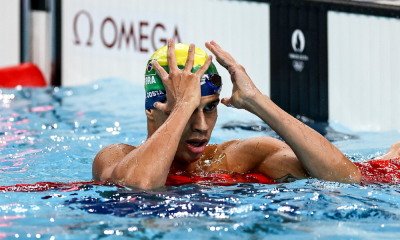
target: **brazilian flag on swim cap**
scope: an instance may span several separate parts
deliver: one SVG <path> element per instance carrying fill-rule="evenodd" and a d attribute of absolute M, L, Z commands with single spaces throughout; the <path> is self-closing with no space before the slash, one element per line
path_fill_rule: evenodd
<path fill-rule="evenodd" d="M 151 63 L 152 60 L 157 60 L 160 65 L 169 73 L 168 61 L 167 60 L 168 46 L 164 46 L 156 51 L 152 56 L 147 64 L 145 75 L 146 106 L 146 109 L 150 109 L 154 108 L 154 102 L 163 102 L 166 98 L 166 91 L 161 79 L 157 74 L 154 68 Z M 188 52 L 190 45 L 186 44 L 179 43 L 175 45 L 175 52 L 177 64 L 179 69 L 184 69 L 188 56 Z M 194 65 L 193 63 L 192 73 L 194 73 L 205 63 L 208 56 L 206 52 L 201 49 L 196 47 L 195 50 Z M 211 74 L 219 74 L 214 64 L 212 62 L 204 75 Z"/>

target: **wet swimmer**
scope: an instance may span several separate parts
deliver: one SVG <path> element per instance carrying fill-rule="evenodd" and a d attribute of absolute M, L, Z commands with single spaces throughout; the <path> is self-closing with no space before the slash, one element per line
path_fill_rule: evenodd
<path fill-rule="evenodd" d="M 217 144 L 207 145 L 217 119 L 217 106 L 220 100 L 221 79 L 212 61 L 212 56 L 207 56 L 206 52 L 192 45 L 176 44 L 171 38 L 168 45 L 156 51 L 148 63 L 145 78 L 147 127 L 148 139 L 137 147 L 124 144 L 114 144 L 106 147 L 98 153 L 93 163 L 93 179 L 106 181 L 130 187 L 138 187 L 144 189 L 151 189 L 165 185 L 168 175 L 179 175 L 191 177 L 216 173 L 256 173 L 261 174 L 273 180 L 282 181 L 293 179 L 315 178 L 346 183 L 359 183 L 361 179 L 359 169 L 325 138 L 278 107 L 265 95 L 261 93 L 247 74 L 244 68 L 233 59 L 231 55 L 214 42 L 206 43 L 206 47 L 215 55 L 217 60 L 230 74 L 233 85 L 232 96 L 221 100 L 223 105 L 249 111 L 259 117 L 284 139 L 286 143 L 274 138 L 260 137 L 241 140 L 233 140 Z"/>

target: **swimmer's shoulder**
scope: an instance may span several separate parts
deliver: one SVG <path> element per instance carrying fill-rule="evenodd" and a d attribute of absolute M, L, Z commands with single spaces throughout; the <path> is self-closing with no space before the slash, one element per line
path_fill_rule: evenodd
<path fill-rule="evenodd" d="M 246 154 L 251 153 L 259 154 L 260 152 L 264 153 L 271 152 L 275 152 L 284 147 L 286 148 L 289 147 L 285 143 L 278 139 L 271 137 L 261 136 L 263 137 L 257 137 L 245 139 L 237 139 L 228 141 L 218 144 L 218 149 L 224 152 L 229 151 L 238 151 Z"/>
<path fill-rule="evenodd" d="M 127 155 L 137 147 L 135 146 L 120 143 L 118 144 L 114 144 L 104 147 L 96 156 L 93 162 L 92 169 L 93 180 L 100 180 L 105 181 L 110 179 L 113 170 L 118 163 Z"/>
<path fill-rule="evenodd" d="M 129 145 L 127 144 L 119 143 L 117 144 L 113 144 L 105 147 L 96 155 L 95 160 L 98 159 L 107 158 L 111 155 L 113 155 L 115 154 L 119 156 L 123 156 L 123 157 L 130 153 L 132 150 L 136 149 L 136 146 Z"/>
<path fill-rule="evenodd" d="M 227 160 L 229 167 L 231 171 L 240 172 L 247 172 L 252 171 L 263 162 L 269 159 L 269 157 L 281 151 L 287 151 L 292 152 L 289 146 L 280 140 L 275 138 L 262 136 L 264 137 L 258 137 L 246 139 L 233 140 L 222 143 L 217 146 L 227 156 Z"/>

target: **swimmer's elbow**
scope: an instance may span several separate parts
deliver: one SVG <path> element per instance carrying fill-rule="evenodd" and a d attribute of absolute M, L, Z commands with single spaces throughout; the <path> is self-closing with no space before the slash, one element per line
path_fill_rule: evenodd
<path fill-rule="evenodd" d="M 140 179 L 142 180 L 129 181 L 131 180 L 123 181 L 117 181 L 117 184 L 127 187 L 138 188 L 145 190 L 149 190 L 158 188 L 163 186 L 166 184 L 161 184 L 154 181 L 150 179 Z"/>
<path fill-rule="evenodd" d="M 337 182 L 348 184 L 360 184 L 361 182 L 361 176 L 357 176 L 355 177 L 351 176 L 348 178 L 341 179 L 341 180 Z"/>
<path fill-rule="evenodd" d="M 144 190 L 149 190 L 159 188 L 164 186 L 165 184 L 156 183 L 156 182 L 150 180 L 148 181 L 141 181 L 139 185 L 136 187 L 138 187 Z"/>
<path fill-rule="evenodd" d="M 349 177 L 350 183 L 356 184 L 360 184 L 362 180 L 362 176 L 360 171 L 357 166 L 355 166 L 355 170 L 354 171 Z"/>
<path fill-rule="evenodd" d="M 324 181 L 337 182 L 347 184 L 360 184 L 361 182 L 361 175 L 352 175 L 354 174 L 344 177 L 336 177 L 338 178 L 332 177 L 328 177 L 318 178 L 317 176 L 317 179 L 324 180 Z"/>
<path fill-rule="evenodd" d="M 349 168 L 348 178 L 347 179 L 348 183 L 353 184 L 360 184 L 362 179 L 362 177 L 361 173 L 359 169 L 355 164 L 350 161 L 351 165 Z M 346 159 L 347 161 L 347 158 Z"/>
<path fill-rule="evenodd" d="M 336 178 L 339 178 L 334 180 L 335 181 L 348 184 L 360 184 L 362 179 L 362 177 L 360 171 L 356 165 L 344 156 L 343 156 L 340 162 L 337 163 L 334 167 L 336 170 L 334 176 L 335 174 Z"/>
<path fill-rule="evenodd" d="M 360 184 L 362 179 L 362 178 L 361 174 L 358 168 L 354 165 L 354 168 L 348 173 L 346 177 L 339 179 L 337 182 L 349 184 Z"/>
<path fill-rule="evenodd" d="M 158 181 L 155 181 L 154 178 L 147 177 L 149 178 L 145 178 L 130 180 L 125 181 L 123 185 L 129 187 L 134 187 L 139 188 L 145 190 L 149 190 L 158 188 L 164 186 L 165 184 Z"/>
<path fill-rule="evenodd" d="M 322 180 L 336 182 L 348 184 L 360 184 L 362 179 L 362 176 L 357 166 L 350 162 L 351 166 L 345 168 L 341 167 L 337 168 L 333 167 L 327 172 L 326 170 L 324 174 L 317 176 L 319 175 L 314 175 L 310 174 L 310 176 Z M 335 170 L 333 172 L 333 169 L 337 169 Z M 320 172 L 320 174 L 322 173 L 324 172 Z"/>
<path fill-rule="evenodd" d="M 160 178 L 155 178 L 151 176 L 140 176 L 133 174 L 127 174 L 121 173 L 116 167 L 113 172 L 111 177 L 111 181 L 112 183 L 127 187 L 139 188 L 144 190 L 148 190 L 157 188 L 161 187 L 165 185 L 165 181 L 163 182 L 159 182 Z"/>

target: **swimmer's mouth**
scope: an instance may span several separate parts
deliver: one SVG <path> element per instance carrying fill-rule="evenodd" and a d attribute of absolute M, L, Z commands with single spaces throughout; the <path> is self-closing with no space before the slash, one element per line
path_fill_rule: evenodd
<path fill-rule="evenodd" d="M 187 141 L 186 141 L 188 148 L 192 153 L 197 154 L 202 154 L 205 149 L 206 145 L 208 141 L 205 139 L 191 139 Z"/>
<path fill-rule="evenodd" d="M 201 147 L 205 145 L 206 145 L 207 141 L 208 140 L 202 139 L 193 139 L 186 141 L 186 143 L 195 147 Z"/>

